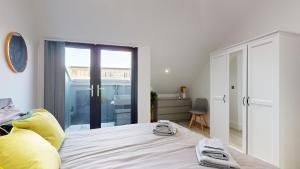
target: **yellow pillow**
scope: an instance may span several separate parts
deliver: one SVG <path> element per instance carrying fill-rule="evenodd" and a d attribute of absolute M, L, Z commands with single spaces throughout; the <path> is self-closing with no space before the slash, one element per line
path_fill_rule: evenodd
<path fill-rule="evenodd" d="M 61 162 L 60 157 L 56 149 L 44 139 L 33 131 L 23 129 L 13 128 L 11 132 L 7 135 L 0 137 L 0 168 L 7 169 L 59 169 Z"/>
<path fill-rule="evenodd" d="M 65 134 L 59 123 L 57 121 L 53 115 L 46 110 L 44 109 L 38 109 L 33 112 L 32 117 L 24 120 L 21 120 L 13 121 L 12 124 L 14 127 L 26 129 L 31 130 L 37 133 L 45 139 L 50 143 L 58 150 L 61 146 L 63 142 L 65 135 Z"/>

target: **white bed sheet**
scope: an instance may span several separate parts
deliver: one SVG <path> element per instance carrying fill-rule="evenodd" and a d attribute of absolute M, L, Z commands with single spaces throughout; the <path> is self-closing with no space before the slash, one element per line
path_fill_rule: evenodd
<path fill-rule="evenodd" d="M 88 131 L 75 133 L 67 136 L 60 150 L 60 154 L 62 161 L 61 169 L 206 169 L 206 167 L 200 166 L 198 163 L 195 151 L 195 146 L 199 140 L 205 137 L 199 134 L 198 134 L 176 124 L 172 124 L 179 130 L 175 136 L 157 136 L 151 133 L 156 124 L 146 123 L 143 124 L 138 124 L 121 126 L 108 128 L 96 129 Z M 231 149 L 230 152 L 237 162 L 245 169 L 270 169 L 275 167 L 256 159 L 244 155 Z"/>

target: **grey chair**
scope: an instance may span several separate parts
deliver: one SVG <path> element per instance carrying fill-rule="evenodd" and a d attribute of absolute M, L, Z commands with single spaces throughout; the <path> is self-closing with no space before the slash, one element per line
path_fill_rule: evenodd
<path fill-rule="evenodd" d="M 207 114 L 208 110 L 208 103 L 207 99 L 203 98 L 196 98 L 196 99 L 192 106 L 192 110 L 188 112 L 192 113 L 190 114 L 192 115 L 191 118 L 189 126 L 191 128 L 197 117 L 199 117 L 200 121 L 200 125 L 203 132 L 204 130 L 204 126 L 207 126 L 207 121 L 206 123 L 205 115 Z"/>

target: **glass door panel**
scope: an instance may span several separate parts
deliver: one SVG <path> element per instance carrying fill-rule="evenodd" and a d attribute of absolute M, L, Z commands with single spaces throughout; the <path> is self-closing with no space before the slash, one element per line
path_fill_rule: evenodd
<path fill-rule="evenodd" d="M 91 92 L 90 87 L 91 86 L 90 82 L 91 76 L 90 78 L 91 72 L 90 74 L 91 68 L 91 49 L 87 48 L 67 47 L 65 49 L 65 68 L 66 66 L 65 73 L 65 126 L 66 132 L 78 131 L 82 130 L 86 130 L 90 129 L 90 96 Z"/>
<path fill-rule="evenodd" d="M 137 48 L 101 45 L 72 43 L 67 43 L 65 50 L 65 128 L 66 132 L 70 132 L 93 129 L 95 128 L 115 126 L 136 123 L 137 121 Z"/>
<path fill-rule="evenodd" d="M 100 105 L 101 109 L 101 127 L 108 127 L 128 124 L 132 124 L 132 117 L 133 113 L 132 108 L 132 52 L 130 51 L 100 49 L 100 80 L 101 86 L 96 86 L 101 89 L 101 101 Z"/>

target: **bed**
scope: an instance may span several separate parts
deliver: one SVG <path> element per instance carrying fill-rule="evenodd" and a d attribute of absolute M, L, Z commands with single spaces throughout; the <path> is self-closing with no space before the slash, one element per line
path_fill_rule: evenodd
<path fill-rule="evenodd" d="M 205 137 L 189 130 L 174 123 L 172 124 L 179 130 L 175 136 L 157 136 L 151 133 L 155 125 L 154 123 L 145 123 L 143 124 L 137 124 L 120 126 L 109 128 L 96 129 L 87 131 L 68 134 L 59 152 L 61 157 L 62 162 L 61 169 L 146 169 L 150 168 L 161 169 L 206 169 L 206 167 L 200 166 L 198 163 L 195 151 L 195 146 L 199 140 Z M 242 154 L 232 149 L 228 150 L 243 169 L 276 169 L 273 166 L 251 157 Z"/>

